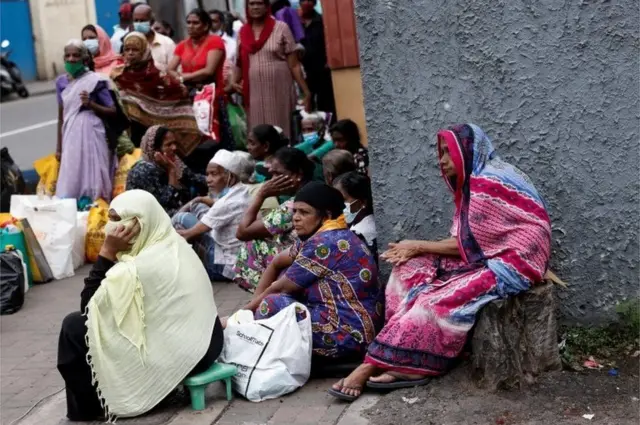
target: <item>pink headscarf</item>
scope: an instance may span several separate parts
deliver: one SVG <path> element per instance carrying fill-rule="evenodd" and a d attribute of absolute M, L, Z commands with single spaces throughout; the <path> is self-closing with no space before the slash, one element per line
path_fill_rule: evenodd
<path fill-rule="evenodd" d="M 93 58 L 95 66 L 95 71 L 106 76 L 110 76 L 112 70 L 117 65 L 117 61 L 120 57 L 120 55 L 114 52 L 108 35 L 99 25 L 94 25 L 97 33 L 99 46 L 99 55 Z"/>

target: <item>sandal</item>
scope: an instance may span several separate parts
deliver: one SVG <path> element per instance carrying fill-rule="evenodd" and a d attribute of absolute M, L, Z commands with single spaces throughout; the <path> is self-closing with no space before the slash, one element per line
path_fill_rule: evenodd
<path fill-rule="evenodd" d="M 409 388 L 426 385 L 431 381 L 432 377 L 426 377 L 426 378 L 414 380 L 397 380 L 392 382 L 386 383 L 367 381 L 366 386 L 369 388 L 383 390 L 388 390 L 405 388 Z"/>
<path fill-rule="evenodd" d="M 337 390 L 331 387 L 327 392 L 334 397 L 347 402 L 352 402 L 359 398 L 363 390 L 362 386 L 348 387 L 343 385 L 344 383 L 344 378 L 339 381 L 340 389 L 341 390 Z M 343 393 L 342 390 L 346 388 L 352 390 L 360 391 L 360 394 L 356 396 Z"/>

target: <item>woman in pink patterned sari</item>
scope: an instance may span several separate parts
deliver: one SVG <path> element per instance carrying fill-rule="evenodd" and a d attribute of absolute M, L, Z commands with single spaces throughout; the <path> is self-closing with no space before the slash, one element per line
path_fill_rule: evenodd
<path fill-rule="evenodd" d="M 471 123 L 438 132 L 438 150 L 443 178 L 454 195 L 456 209 L 450 238 L 440 241 L 405 241 L 392 245 L 381 257 L 394 265 L 386 290 L 385 326 L 369 347 L 364 363 L 347 377 L 334 385 L 328 392 L 335 397 L 353 402 L 361 393 L 363 386 L 382 389 L 402 388 L 424 384 L 432 377 L 447 373 L 462 350 L 480 309 L 492 300 L 509 297 L 526 290 L 544 278 L 550 253 L 550 220 L 541 197 L 527 176 L 515 167 L 500 160 L 489 139 L 480 128 Z"/>

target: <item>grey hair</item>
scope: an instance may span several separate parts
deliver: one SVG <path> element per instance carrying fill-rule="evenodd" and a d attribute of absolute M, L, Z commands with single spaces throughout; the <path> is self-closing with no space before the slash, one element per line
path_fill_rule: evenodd
<path fill-rule="evenodd" d="M 322 163 L 324 171 L 334 177 L 356 170 L 356 165 L 352 153 L 348 151 L 339 149 L 334 149 L 327 153 L 322 159 Z"/>
<path fill-rule="evenodd" d="M 65 44 L 64 48 L 71 47 L 77 48 L 80 52 L 81 58 L 84 62 L 90 58 L 90 54 L 88 50 L 81 39 L 71 39 Z"/>
<path fill-rule="evenodd" d="M 241 151 L 236 151 L 233 153 L 241 159 L 241 163 L 243 171 L 238 177 L 242 183 L 248 183 L 254 171 L 255 167 L 255 162 L 249 153 Z"/>
<path fill-rule="evenodd" d="M 301 116 L 303 120 L 308 120 L 312 121 L 317 129 L 320 130 L 326 123 L 325 124 L 326 116 L 323 114 L 318 112 L 308 113 L 301 111 Z"/>

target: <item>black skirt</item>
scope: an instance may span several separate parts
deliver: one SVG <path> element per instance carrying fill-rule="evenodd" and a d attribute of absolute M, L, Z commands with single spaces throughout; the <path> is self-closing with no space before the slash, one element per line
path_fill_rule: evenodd
<path fill-rule="evenodd" d="M 104 417 L 104 411 L 97 393 L 96 386 L 92 385 L 92 372 L 87 360 L 88 348 L 85 341 L 86 330 L 86 317 L 79 312 L 68 314 L 63 321 L 59 339 L 57 367 L 66 384 L 67 418 L 72 421 L 93 421 Z M 189 376 L 204 372 L 212 365 L 221 353 L 224 339 L 222 325 L 217 317 L 209 347 L 205 355 L 189 374 Z"/>

